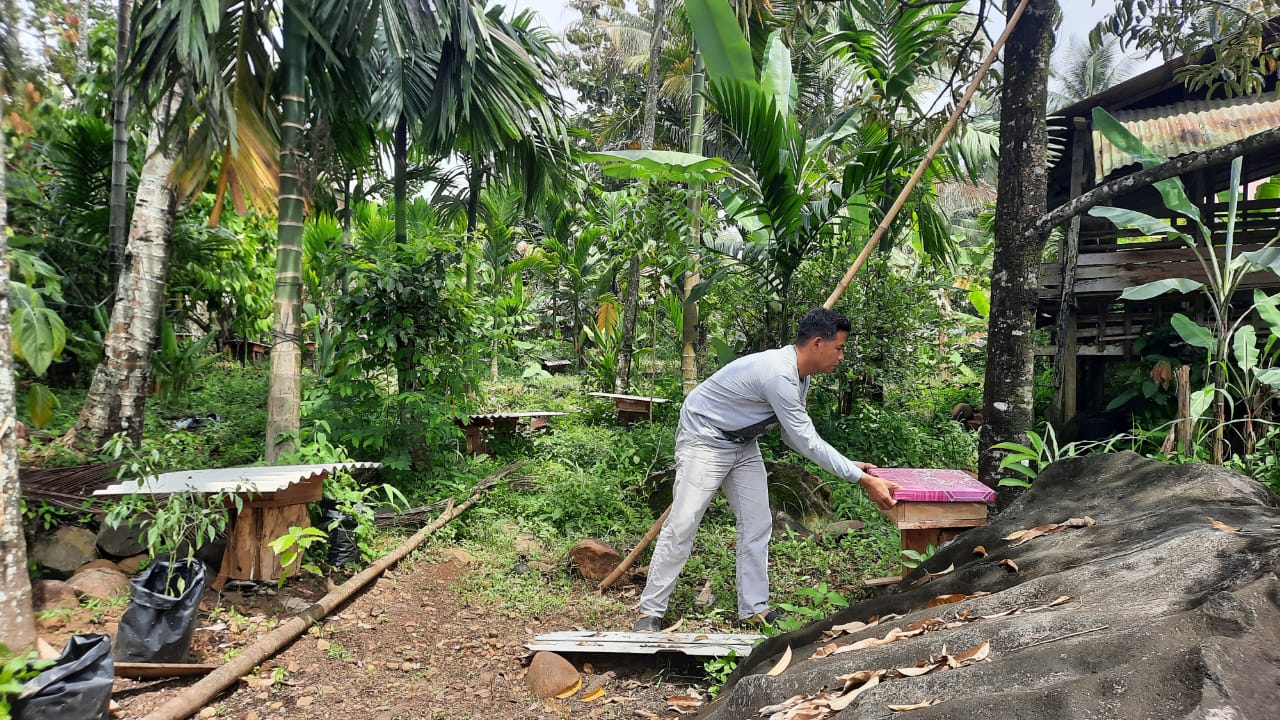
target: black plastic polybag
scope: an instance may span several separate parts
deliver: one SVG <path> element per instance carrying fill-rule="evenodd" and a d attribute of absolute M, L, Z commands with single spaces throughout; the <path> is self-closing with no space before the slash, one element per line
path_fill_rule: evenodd
<path fill-rule="evenodd" d="M 327 561 L 334 566 L 340 566 L 350 563 L 358 563 L 362 558 L 356 541 L 355 532 L 358 524 L 355 518 L 341 511 L 334 500 L 326 499 L 321 501 L 321 529 L 328 533 L 328 542 Z M 361 509 L 358 504 L 355 509 Z"/>
<path fill-rule="evenodd" d="M 111 655 L 111 639 L 108 635 L 87 634 L 72 636 L 55 664 L 24 683 L 24 692 L 14 701 L 13 714 L 14 720 L 104 720 L 109 717 L 109 707 L 114 676 L 114 667 Z"/>
<path fill-rule="evenodd" d="M 205 572 L 203 563 L 195 558 L 177 561 L 158 561 L 133 580 L 131 601 L 120 621 L 114 649 L 115 660 L 126 662 L 180 663 L 185 661 L 189 650 L 197 616 L 199 601 L 205 585 Z"/>

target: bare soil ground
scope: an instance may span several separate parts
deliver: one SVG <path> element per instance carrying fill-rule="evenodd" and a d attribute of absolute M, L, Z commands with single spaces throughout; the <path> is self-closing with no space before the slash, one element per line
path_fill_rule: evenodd
<path fill-rule="evenodd" d="M 388 720 L 435 718 L 621 718 L 674 716 L 665 699 L 690 693 L 694 686 L 707 684 L 698 660 L 644 656 L 568 656 L 583 675 L 582 689 L 568 699 L 539 699 L 529 691 L 524 675 L 532 654 L 522 644 L 537 634 L 570 629 L 627 629 L 634 618 L 625 601 L 634 602 L 635 589 L 623 589 L 621 601 L 602 618 L 601 603 L 570 603 L 554 615 L 534 616 L 464 589 L 466 578 L 474 569 L 436 549 L 420 560 L 405 562 L 374 582 L 350 602 L 203 709 L 198 716 L 250 720 L 302 720 L 338 718 Z M 299 578 L 278 591 L 273 587 L 242 587 L 206 592 L 193 645 L 191 662 L 223 663 L 278 623 L 326 593 L 325 580 Z M 194 679 L 143 681 L 117 679 L 114 694 L 118 718 L 141 718 L 194 683 Z M 122 607 L 92 618 L 85 613 L 45 623 L 42 634 L 58 649 L 73 632 L 113 632 Z M 583 598 L 595 590 L 593 581 L 579 580 Z M 604 688 L 594 700 L 584 701 L 597 688 Z"/>

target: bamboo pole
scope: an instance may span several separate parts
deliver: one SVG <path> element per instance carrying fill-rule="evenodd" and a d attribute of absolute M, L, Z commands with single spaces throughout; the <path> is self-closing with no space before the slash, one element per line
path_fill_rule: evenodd
<path fill-rule="evenodd" d="M 1027 7 L 1029 0 L 1021 0 L 998 39 L 994 44 L 962 98 L 922 160 L 869 240 L 835 289 L 822 306 L 827 309 L 832 309 L 843 294 L 871 253 L 882 239 L 910 194 L 949 136 L 980 84 Z"/>
<path fill-rule="evenodd" d="M 516 462 L 505 467 L 475 486 L 466 500 L 455 507 L 451 501 L 436 520 L 419 531 L 398 547 L 247 648 L 233 659 L 146 716 L 142 720 L 182 720 L 193 715 L 225 689 L 303 634 L 309 627 L 325 617 L 348 600 L 366 585 L 417 547 L 429 536 L 473 506 L 485 492 L 499 480 L 522 466 L 523 462 Z"/>
<path fill-rule="evenodd" d="M 598 595 L 611 586 L 633 565 L 640 555 L 657 536 L 671 511 L 672 507 L 668 507 L 646 533 L 632 550 L 609 575 L 604 578 L 598 586 Z"/>

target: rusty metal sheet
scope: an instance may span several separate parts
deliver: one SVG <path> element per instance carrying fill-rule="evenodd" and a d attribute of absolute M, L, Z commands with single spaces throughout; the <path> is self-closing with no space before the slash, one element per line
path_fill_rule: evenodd
<path fill-rule="evenodd" d="M 574 652 L 616 654 L 655 654 L 667 652 L 681 653 L 689 656 L 720 657 L 733 653 L 746 658 L 755 644 L 765 636 L 757 634 L 613 632 L 606 631 L 564 631 L 539 635 L 524 645 L 531 651 Z"/>
<path fill-rule="evenodd" d="M 1206 101 L 1202 100 L 1188 101 L 1162 107 L 1115 111 L 1111 113 L 1149 149 L 1168 158 L 1218 147 L 1280 125 L 1280 100 L 1269 94 L 1261 97 L 1246 97 Z M 1093 135 L 1095 182 L 1101 182 L 1117 170 L 1136 163 L 1135 159 L 1114 145 L 1095 129 Z"/>

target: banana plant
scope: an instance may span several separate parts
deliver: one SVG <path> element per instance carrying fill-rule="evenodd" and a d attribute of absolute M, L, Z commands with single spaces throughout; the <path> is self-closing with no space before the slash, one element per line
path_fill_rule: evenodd
<path fill-rule="evenodd" d="M 1192 252 L 1207 280 L 1182 277 L 1162 279 L 1125 289 L 1122 300 L 1145 301 L 1172 292 L 1202 292 L 1210 307 L 1211 325 L 1206 328 L 1180 312 L 1172 315 L 1171 325 L 1185 343 L 1204 350 L 1213 382 L 1192 395 L 1192 417 L 1200 417 L 1212 404 L 1216 424 L 1213 430 L 1213 463 L 1222 464 L 1225 450 L 1226 403 L 1229 399 L 1228 380 L 1233 373 L 1238 379 L 1245 398 L 1252 397 L 1260 384 L 1280 390 L 1280 367 L 1266 367 L 1261 360 L 1273 358 L 1280 329 L 1280 294 L 1269 296 L 1259 290 L 1254 293 L 1254 302 L 1241 312 L 1232 315 L 1232 302 L 1246 274 L 1266 270 L 1280 275 L 1280 248 L 1275 237 L 1260 249 L 1238 253 L 1235 241 L 1238 202 L 1240 198 L 1242 157 L 1231 162 L 1226 227 L 1222 245 L 1215 244 L 1212 228 L 1208 227 L 1177 177 L 1154 184 L 1168 210 L 1185 217 L 1194 225 L 1194 232 L 1188 232 L 1166 221 L 1135 210 L 1111 207 L 1094 207 L 1089 214 L 1108 219 L 1119 228 L 1137 230 L 1145 236 L 1178 239 Z M 1105 110 L 1093 109 L 1093 124 L 1113 143 L 1148 168 L 1168 160 L 1153 152 Z M 1271 330 L 1261 352 L 1252 319 L 1255 311 Z"/>

